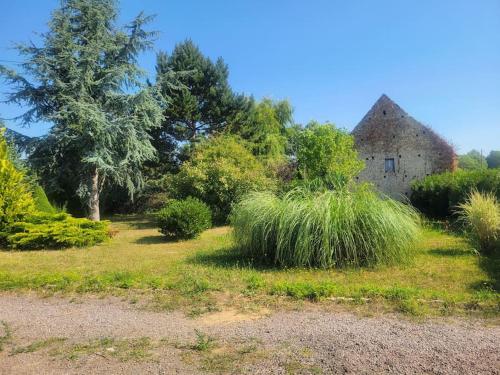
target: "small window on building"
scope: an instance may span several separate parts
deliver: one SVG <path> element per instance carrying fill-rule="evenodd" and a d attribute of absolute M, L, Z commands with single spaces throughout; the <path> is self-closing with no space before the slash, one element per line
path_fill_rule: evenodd
<path fill-rule="evenodd" d="M 386 158 L 385 161 L 385 172 L 395 172 L 395 165 L 394 158 Z"/>
<path fill-rule="evenodd" d="M 383 111 L 383 115 L 386 115 L 386 111 L 384 109 Z"/>

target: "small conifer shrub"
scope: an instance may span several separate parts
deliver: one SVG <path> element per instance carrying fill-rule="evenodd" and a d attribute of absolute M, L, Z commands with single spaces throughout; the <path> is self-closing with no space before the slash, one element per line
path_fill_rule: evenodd
<path fill-rule="evenodd" d="M 109 222 L 105 221 L 101 221 L 97 222 L 82 218 L 75 218 L 65 213 L 54 214 L 38 213 L 25 218 L 23 221 L 15 222 L 9 225 L 4 233 L 5 241 L 9 249 L 22 250 L 55 249 L 74 247 L 85 247 L 94 245 L 103 242 L 109 238 Z"/>
<path fill-rule="evenodd" d="M 35 203 L 30 191 L 29 185 L 25 180 L 24 174 L 16 168 L 9 155 L 9 149 L 4 136 L 5 129 L 0 129 L 0 232 L 9 224 L 30 214 L 35 211 Z"/>

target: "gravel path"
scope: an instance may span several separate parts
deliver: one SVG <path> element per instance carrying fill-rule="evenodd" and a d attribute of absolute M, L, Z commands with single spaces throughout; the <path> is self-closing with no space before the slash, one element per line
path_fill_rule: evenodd
<path fill-rule="evenodd" d="M 77 302 L 55 298 L 42 299 L 32 296 L 0 295 L 0 370 L 0 374 L 143 374 L 195 374 L 207 372 L 225 373 L 272 374 L 299 373 L 303 374 L 318 373 L 473 374 L 500 374 L 500 327 L 486 327 L 481 324 L 459 320 L 452 322 L 431 321 L 418 323 L 392 317 L 361 318 L 347 313 L 332 313 L 317 311 L 279 312 L 266 316 L 241 315 L 231 310 L 196 319 L 185 318 L 181 313 L 149 312 L 115 298 L 81 300 Z M 143 346 L 136 344 L 139 338 L 147 338 Z M 95 344 L 104 337 L 112 339 Z"/>

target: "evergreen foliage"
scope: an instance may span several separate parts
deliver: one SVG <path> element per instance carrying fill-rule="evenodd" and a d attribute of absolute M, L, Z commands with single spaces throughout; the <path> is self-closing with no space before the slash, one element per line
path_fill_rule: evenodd
<path fill-rule="evenodd" d="M 412 208 L 390 199 L 382 199 L 369 189 L 363 188 L 352 191 L 347 189 L 331 190 L 311 190 L 303 188 L 298 188 L 291 191 L 281 198 L 269 192 L 259 192 L 248 195 L 235 206 L 231 218 L 236 242 L 242 251 L 256 260 L 270 263 L 285 267 L 321 267 L 364 266 L 382 263 L 389 264 L 403 262 L 411 258 L 415 242 L 419 233 L 419 217 Z"/>
<path fill-rule="evenodd" d="M 41 186 L 37 184 L 36 184 L 33 189 L 33 198 L 35 202 L 35 206 L 37 211 L 39 212 L 53 214 L 57 213 L 57 210 L 51 205 L 45 192 Z"/>
<path fill-rule="evenodd" d="M 488 164 L 488 168 L 492 169 L 495 168 L 500 168 L 500 151 L 494 150 L 492 150 L 486 158 L 487 164 Z"/>
<path fill-rule="evenodd" d="M 168 239 L 190 239 L 195 237 L 205 230 L 210 228 L 212 224 L 210 208 L 206 204 L 195 198 L 189 197 L 183 200 L 170 200 L 167 205 L 156 214 L 157 222 L 161 233 L 165 235 Z"/>
<path fill-rule="evenodd" d="M 35 211 L 35 203 L 31 194 L 29 185 L 26 183 L 24 174 L 16 168 L 10 159 L 9 150 L 4 134 L 5 129 L 0 128 L 0 232 L 7 225 L 28 215 Z"/>
<path fill-rule="evenodd" d="M 49 31 L 42 35 L 42 46 L 28 44 L 15 47 L 24 58 L 20 73 L 0 65 L 0 72 L 14 89 L 8 97 L 8 102 L 27 105 L 30 109 L 19 118 L 26 124 L 44 120 L 53 124 L 49 134 L 41 140 L 32 158 L 33 165 L 51 193 L 63 195 L 70 199 L 77 195 L 81 198 L 93 219 L 99 220 L 99 195 L 106 184 L 125 186 L 131 195 L 142 185 L 141 165 L 154 157 L 154 149 L 150 142 L 148 131 L 161 123 L 160 96 L 153 87 L 144 87 L 141 81 L 143 74 L 136 61 L 139 52 L 151 47 L 155 33 L 145 31 L 144 25 L 152 19 L 140 13 L 125 29 L 116 28 L 117 8 L 114 0 L 63 0 L 59 9 L 55 10 L 49 23 Z"/>
<path fill-rule="evenodd" d="M 216 223 L 225 223 L 230 212 L 232 204 L 250 191 L 259 190 L 265 190 L 273 187 L 273 181 L 267 177 L 265 168 L 245 146 L 239 138 L 234 136 L 225 135 L 211 138 L 197 145 L 190 160 L 184 163 L 174 180 L 178 198 L 192 196 L 198 198 L 210 206 Z"/>
<path fill-rule="evenodd" d="M 9 225 L 3 233 L 7 245 L 10 249 L 21 250 L 58 249 L 72 247 L 82 247 L 91 246 L 103 242 L 109 238 L 108 221 L 103 221 L 97 222 L 86 219 L 79 218 L 75 218 L 65 213 L 54 214 L 38 213 L 27 217 L 21 221 L 15 222 Z"/>
<path fill-rule="evenodd" d="M 157 83 L 164 95 L 169 97 L 168 105 L 165 109 L 164 114 L 165 118 L 160 128 L 153 130 L 155 145 L 159 150 L 168 149 L 169 142 L 173 140 L 180 141 L 194 141 L 200 137 L 224 130 L 229 123 L 235 120 L 250 109 L 252 101 L 244 96 L 233 93 L 228 81 L 229 70 L 221 57 L 215 62 L 203 55 L 199 48 L 190 39 L 176 45 L 171 55 L 161 52 L 157 55 Z"/>
<path fill-rule="evenodd" d="M 461 170 L 428 176 L 421 180 L 415 181 L 412 185 L 411 203 L 418 209 L 426 215 L 437 218 L 445 218 L 453 215 L 457 206 L 466 201 L 471 191 L 475 190 L 486 193 L 490 192 L 500 200 L 500 170 L 496 169 L 487 169 L 485 170 Z"/>

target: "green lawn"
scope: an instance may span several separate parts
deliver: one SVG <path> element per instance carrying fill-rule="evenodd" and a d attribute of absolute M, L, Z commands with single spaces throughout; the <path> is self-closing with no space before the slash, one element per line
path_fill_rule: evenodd
<path fill-rule="evenodd" d="M 368 310 L 395 310 L 412 314 L 430 313 L 435 314 L 455 314 L 476 313 L 498 316 L 500 301 L 498 291 L 498 260 L 478 257 L 463 238 L 436 230 L 426 229 L 414 262 L 410 265 L 359 269 L 326 270 L 318 269 L 278 269 L 254 264 L 238 255 L 232 247 L 229 227 L 216 228 L 205 232 L 196 240 L 168 243 L 145 218 L 113 218 L 113 227 L 119 232 L 108 243 L 90 248 L 58 251 L 0 252 L 0 290 L 33 290 L 45 293 L 82 293 L 123 295 L 135 302 L 139 294 L 149 298 L 155 306 L 168 309 L 181 308 L 194 315 L 229 305 L 240 307 L 287 306 L 296 307 L 306 300 L 318 302 L 323 306 L 343 305 Z"/>

